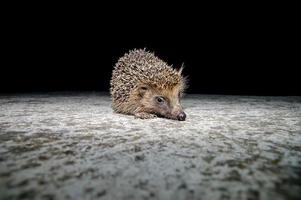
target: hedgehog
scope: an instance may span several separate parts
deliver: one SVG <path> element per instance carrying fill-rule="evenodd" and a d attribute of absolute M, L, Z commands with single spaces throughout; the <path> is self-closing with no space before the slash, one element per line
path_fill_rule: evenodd
<path fill-rule="evenodd" d="M 159 58 L 154 53 L 149 52 L 144 49 L 135 49 L 130 51 L 120 58 L 113 69 L 110 85 L 111 86 L 110 90 L 112 101 L 112 107 L 115 112 L 125 114 L 133 115 L 137 118 L 144 119 L 159 117 L 182 121 L 186 120 L 186 115 L 182 108 L 180 100 L 187 86 L 186 79 L 182 74 L 183 66 L 178 69 L 174 68 Z"/>

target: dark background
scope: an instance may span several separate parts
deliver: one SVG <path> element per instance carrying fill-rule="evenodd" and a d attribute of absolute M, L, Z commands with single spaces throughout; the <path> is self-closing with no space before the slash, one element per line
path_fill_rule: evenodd
<path fill-rule="evenodd" d="M 40 9 L 33 12 L 25 12 L 15 15 L 11 14 L 6 17 L 7 21 L 3 30 L 2 42 L 3 58 L 2 63 L 0 88 L 2 93 L 34 92 L 65 91 L 109 91 L 109 83 L 112 70 L 119 57 L 129 50 L 135 48 L 144 48 L 153 52 L 162 59 L 177 68 L 185 64 L 184 74 L 189 77 L 189 86 L 188 93 L 250 95 L 300 95 L 297 66 L 300 66 L 296 49 L 298 48 L 297 37 L 297 28 L 292 21 L 283 18 L 284 14 L 280 12 L 274 13 L 241 11 L 237 12 L 218 11 L 204 12 L 197 10 L 186 10 L 185 14 L 172 10 L 169 14 L 164 10 L 160 12 L 156 10 L 150 13 L 142 11 L 129 14 L 104 13 L 100 11 L 88 11 L 64 9 L 60 10 Z"/>

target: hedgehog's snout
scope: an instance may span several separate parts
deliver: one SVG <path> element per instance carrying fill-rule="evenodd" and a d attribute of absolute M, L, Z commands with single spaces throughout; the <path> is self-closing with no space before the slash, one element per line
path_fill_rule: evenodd
<path fill-rule="evenodd" d="M 185 121 L 186 117 L 186 115 L 183 111 L 181 112 L 177 115 L 177 119 L 180 121 Z"/>

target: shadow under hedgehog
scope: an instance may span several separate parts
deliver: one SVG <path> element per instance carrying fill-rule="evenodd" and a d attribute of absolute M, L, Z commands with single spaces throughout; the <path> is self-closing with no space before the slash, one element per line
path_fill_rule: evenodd
<path fill-rule="evenodd" d="M 134 115 L 137 118 L 145 119 L 157 117 L 161 117 L 183 121 L 186 119 L 186 115 L 183 111 L 180 100 L 186 87 L 186 79 L 182 74 L 183 66 L 178 70 L 173 68 L 150 52 L 148 52 L 144 49 L 135 49 L 121 57 L 115 65 L 110 83 L 111 86 L 110 91 L 112 99 L 112 106 L 113 110 L 119 113 Z"/>

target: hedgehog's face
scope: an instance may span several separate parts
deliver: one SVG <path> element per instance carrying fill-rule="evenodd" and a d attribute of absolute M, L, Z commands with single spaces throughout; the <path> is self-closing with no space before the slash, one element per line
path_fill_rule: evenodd
<path fill-rule="evenodd" d="M 183 109 L 180 102 L 180 98 L 182 97 L 182 93 L 180 88 L 179 87 L 175 87 L 171 89 L 166 90 L 166 89 L 162 90 L 154 89 L 150 87 L 145 87 L 144 85 L 143 89 L 144 91 L 141 97 L 142 97 L 140 102 L 141 102 L 145 112 L 147 112 L 155 114 L 160 117 L 163 117 L 176 120 L 184 121 L 186 117 L 186 115 L 183 111 Z"/>

